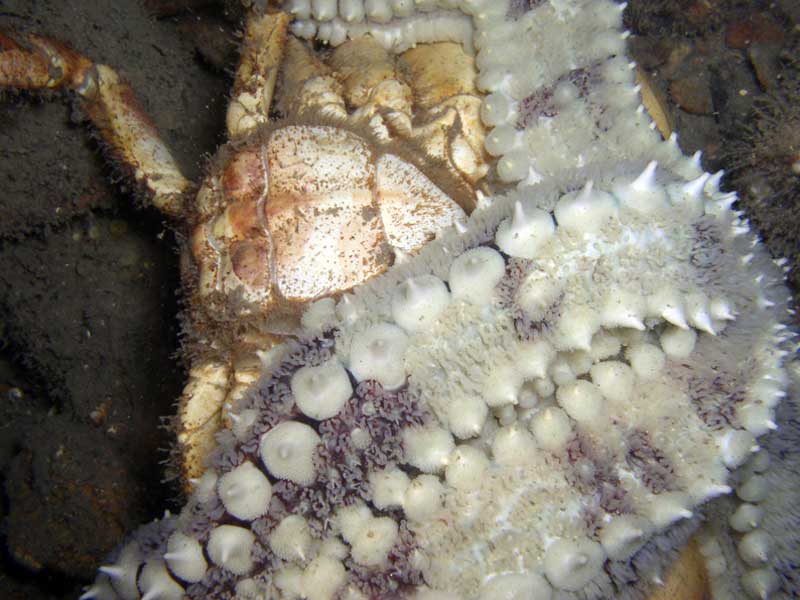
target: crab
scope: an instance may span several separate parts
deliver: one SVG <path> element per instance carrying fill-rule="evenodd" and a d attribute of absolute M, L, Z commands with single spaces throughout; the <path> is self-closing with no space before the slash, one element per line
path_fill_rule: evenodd
<path fill-rule="evenodd" d="M 198 190 L 183 175 L 126 84 L 110 66 L 97 65 L 57 41 L 33 35 L 23 38 L 1 35 L 0 84 L 21 90 L 70 90 L 80 98 L 82 108 L 145 197 L 184 233 L 183 281 L 189 295 L 189 352 L 194 358 L 176 418 L 179 445 L 175 453 L 186 481 L 199 475 L 215 434 L 225 420 L 224 410 L 258 374 L 263 354 L 291 330 L 307 302 L 338 295 L 382 272 L 398 258 L 416 251 L 441 229 L 468 215 L 476 204 L 475 188 L 488 171 L 472 59 L 457 43 L 426 44 L 395 57 L 369 36 L 343 43 L 321 61 L 307 42 L 289 33 L 290 14 L 270 11 L 252 13 L 246 23 L 243 49 L 226 121 L 230 142 L 220 149 Z M 269 117 L 277 111 L 284 117 L 277 123 Z"/>
<path fill-rule="evenodd" d="M 110 66 L 96 64 L 57 41 L 37 36 L 0 35 L 0 85 L 23 90 L 60 89 L 73 91 L 115 158 L 137 184 L 142 196 L 172 221 L 182 238 L 182 278 L 187 297 L 187 347 L 192 363 L 176 416 L 177 446 L 175 455 L 188 488 L 201 475 L 219 429 L 231 426 L 238 417 L 231 409 L 269 363 L 281 355 L 281 341 L 297 329 L 304 309 L 322 298 L 343 298 L 349 290 L 412 255 L 447 227 L 459 225 L 489 193 L 509 183 L 493 167 L 497 162 L 484 150 L 487 129 L 480 115 L 482 100 L 472 55 L 457 41 L 422 44 L 394 54 L 371 35 L 333 41 L 336 31 L 325 34 L 335 47 L 314 46 L 307 24 L 278 9 L 253 9 L 246 21 L 243 47 L 227 114 L 228 143 L 219 150 L 203 180 L 195 187 L 184 177 L 128 87 Z M 696 546 L 688 546 L 673 582 L 690 573 L 697 594 L 705 587 Z M 653 599 L 677 592 L 665 587 Z"/>

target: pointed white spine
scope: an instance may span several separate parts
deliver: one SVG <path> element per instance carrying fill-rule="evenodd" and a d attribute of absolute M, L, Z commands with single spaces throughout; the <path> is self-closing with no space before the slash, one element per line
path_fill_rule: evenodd
<path fill-rule="evenodd" d="M 613 196 L 603 191 L 595 190 L 593 181 L 589 180 L 581 190 L 563 195 L 557 202 L 554 213 L 558 226 L 578 234 L 598 231 L 607 225 L 610 220 L 616 220 L 618 213 L 617 203 Z"/>
<path fill-rule="evenodd" d="M 170 576 L 163 561 L 159 560 L 149 560 L 141 570 L 138 580 L 138 587 L 142 593 L 141 600 L 181 600 L 184 596 L 184 588 L 174 580 Z"/>
<path fill-rule="evenodd" d="M 651 214 L 667 207 L 667 192 L 656 182 L 656 170 L 658 165 L 657 161 L 651 161 L 639 176 L 630 183 L 625 183 L 615 186 L 613 192 L 622 206 L 641 214 Z"/>
<path fill-rule="evenodd" d="M 168 540 L 167 551 L 164 558 L 171 572 L 175 574 L 180 579 L 189 583 L 195 583 L 201 581 L 206 573 L 207 565 L 200 542 L 179 532 L 174 532 Z"/>
<path fill-rule="evenodd" d="M 522 202 L 516 201 L 514 207 L 513 216 L 509 219 L 505 219 L 498 227 L 496 235 L 496 242 L 499 248 L 507 254 L 514 257 L 531 259 L 535 258 L 544 244 L 553 237 L 555 230 L 555 225 L 549 213 L 537 208 L 524 208 Z"/>
<path fill-rule="evenodd" d="M 207 553 L 214 564 L 237 575 L 244 575 L 250 572 L 253 566 L 252 549 L 255 542 L 255 535 L 248 529 L 231 525 L 219 525 L 211 531 L 207 545 Z"/>
<path fill-rule="evenodd" d="M 649 536 L 652 526 L 646 519 L 633 515 L 624 515 L 612 518 L 608 523 L 603 526 L 600 532 L 600 541 L 609 558 L 613 560 L 626 560 L 635 554 L 644 544 Z"/>
<path fill-rule="evenodd" d="M 450 303 L 450 294 L 442 281 L 433 275 L 423 275 L 410 278 L 398 286 L 392 298 L 392 316 L 397 324 L 410 333 L 428 329 L 444 311 Z"/>
<path fill-rule="evenodd" d="M 691 518 L 694 514 L 688 509 L 689 499 L 685 494 L 678 492 L 666 492 L 652 497 L 647 510 L 649 518 L 658 529 L 662 529 L 679 520 Z"/>

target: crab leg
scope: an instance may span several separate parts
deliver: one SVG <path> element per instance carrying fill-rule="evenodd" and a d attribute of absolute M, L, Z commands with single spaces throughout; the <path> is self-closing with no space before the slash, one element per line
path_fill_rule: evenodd
<path fill-rule="evenodd" d="M 278 71 L 283 59 L 284 50 L 290 17 L 285 12 L 261 14 L 251 14 L 247 20 L 244 38 L 244 44 L 236 74 L 226 121 L 229 137 L 233 138 L 245 135 L 259 125 L 267 123 Z"/>
<path fill-rule="evenodd" d="M 37 91 L 49 91 L 62 90 L 75 93 L 80 100 L 80 106 L 97 130 L 116 163 L 128 170 L 130 175 L 155 206 L 169 216 L 177 217 L 182 214 L 184 195 L 190 184 L 182 175 L 175 161 L 128 85 L 121 81 L 116 72 L 106 65 L 96 64 L 63 44 L 41 36 L 29 34 L 15 38 L 9 34 L 0 32 L 0 88 Z"/>
<path fill-rule="evenodd" d="M 465 53 L 459 43 L 441 42 L 432 44 L 422 44 L 402 54 L 400 58 L 400 69 L 404 72 L 414 91 L 414 103 L 418 113 L 418 125 L 411 134 L 431 155 L 441 158 L 474 185 L 488 173 L 487 157 L 484 151 L 485 129 L 480 117 L 481 98 L 476 89 L 474 59 Z"/>

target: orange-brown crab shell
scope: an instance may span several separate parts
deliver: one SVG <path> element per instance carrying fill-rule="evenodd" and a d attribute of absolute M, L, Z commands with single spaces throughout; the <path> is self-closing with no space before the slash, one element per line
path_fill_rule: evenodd
<path fill-rule="evenodd" d="M 340 293 L 388 268 L 398 252 L 414 252 L 438 232 L 463 217 L 474 208 L 474 194 L 442 165 L 420 164 L 412 149 L 393 143 L 378 143 L 370 133 L 327 120 L 318 124 L 289 123 L 259 130 L 243 142 L 232 144 L 206 179 L 197 197 L 198 218 L 191 232 L 191 256 L 196 267 L 193 305 L 214 303 L 213 309 L 226 317 L 271 314 L 276 322 L 297 314 L 306 302 Z"/>

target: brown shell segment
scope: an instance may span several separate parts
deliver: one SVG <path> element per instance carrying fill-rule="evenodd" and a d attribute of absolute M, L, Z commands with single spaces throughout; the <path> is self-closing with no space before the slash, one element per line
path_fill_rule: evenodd
<path fill-rule="evenodd" d="M 277 130 L 270 138 L 267 149 L 271 183 L 268 202 L 265 207 L 265 218 L 275 249 L 275 282 L 282 297 L 290 301 L 301 302 L 344 290 L 385 270 L 391 259 L 385 248 L 386 240 L 373 192 L 375 173 L 372 153 L 363 139 L 343 129 L 311 126 L 289 126 Z"/>
<path fill-rule="evenodd" d="M 405 252 L 413 252 L 435 236 L 434 235 L 454 222 L 465 217 L 464 211 L 448 196 L 417 168 L 392 154 L 385 154 L 377 160 L 377 195 L 384 229 L 389 242 L 392 246 Z"/>
<path fill-rule="evenodd" d="M 234 148 L 227 161 L 220 165 L 221 199 L 211 203 L 226 207 L 218 215 L 202 220 L 193 233 L 191 247 L 198 270 L 196 303 L 224 320 L 234 313 L 281 321 L 288 314 L 297 314 L 307 301 L 342 292 L 386 270 L 392 264 L 394 251 L 415 252 L 438 231 L 465 217 L 464 210 L 405 156 L 396 154 L 341 126 L 288 124 L 256 136 L 250 144 Z M 224 306 L 209 301 L 209 295 L 216 293 L 218 299 L 228 298 Z"/>

